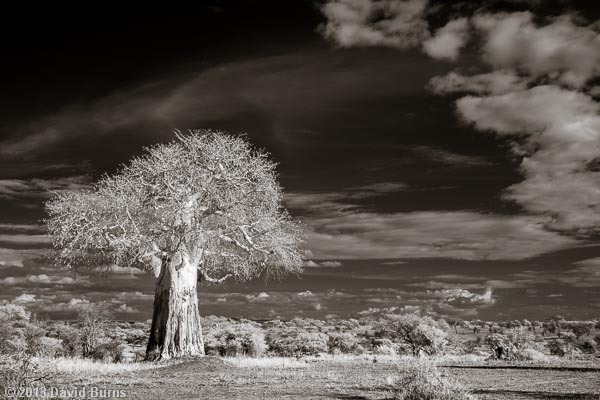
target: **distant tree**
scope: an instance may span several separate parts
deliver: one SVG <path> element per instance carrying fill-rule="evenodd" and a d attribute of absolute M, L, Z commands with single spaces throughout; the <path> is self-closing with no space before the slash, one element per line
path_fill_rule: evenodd
<path fill-rule="evenodd" d="M 582 321 L 578 321 L 573 323 L 571 328 L 577 339 L 578 339 L 582 336 L 589 335 L 594 327 L 594 323 L 592 322 Z"/>
<path fill-rule="evenodd" d="M 301 232 L 299 224 L 293 221 L 282 206 L 282 191 L 276 179 L 275 165 L 264 152 L 253 149 L 244 139 L 210 131 L 195 131 L 188 135 L 177 134 L 177 141 L 148 148 L 145 155 L 135 158 L 115 175 L 104 177 L 92 191 L 59 193 L 46 204 L 48 225 L 58 262 L 67 266 L 110 264 L 139 267 L 154 273 L 156 280 L 153 318 L 147 352 L 149 360 L 204 354 L 198 307 L 197 279 L 219 284 L 231 277 L 242 282 L 263 273 L 272 276 L 288 272 L 297 273 L 301 271 Z"/>
<path fill-rule="evenodd" d="M 389 333 L 394 337 L 399 339 L 404 345 L 408 346 L 411 352 L 414 356 L 418 356 L 422 353 L 431 355 L 440 351 L 447 343 L 447 332 L 439 326 L 437 322 L 428 316 L 422 317 L 412 314 L 400 315 L 394 314 L 386 315 L 386 319 L 381 323 L 383 330 Z"/>

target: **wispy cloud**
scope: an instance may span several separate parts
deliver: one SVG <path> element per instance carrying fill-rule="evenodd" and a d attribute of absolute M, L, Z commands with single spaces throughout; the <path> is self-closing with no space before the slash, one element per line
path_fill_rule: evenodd
<path fill-rule="evenodd" d="M 91 188 L 91 177 L 87 175 L 78 175 L 76 176 L 62 177 L 50 179 L 36 179 L 24 180 L 16 179 L 0 180 L 0 199 L 35 198 L 47 198 L 51 196 L 53 192 L 72 191 L 82 190 Z"/>
<path fill-rule="evenodd" d="M 287 199 L 302 216 L 308 227 L 308 246 L 316 258 L 346 259 L 351 258 L 405 258 L 446 257 L 470 260 L 522 259 L 574 245 L 577 241 L 545 229 L 544 220 L 534 216 L 503 216 L 466 211 L 434 211 L 395 213 L 382 213 L 366 212 L 358 206 L 348 204 L 344 193 L 338 194 L 299 194 L 289 193 Z"/>

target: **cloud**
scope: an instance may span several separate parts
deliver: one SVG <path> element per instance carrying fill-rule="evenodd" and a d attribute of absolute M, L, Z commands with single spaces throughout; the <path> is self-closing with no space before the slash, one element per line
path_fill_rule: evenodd
<path fill-rule="evenodd" d="M 259 293 L 254 295 L 252 294 L 246 295 L 245 298 L 250 302 L 264 301 L 270 299 L 271 296 L 267 293 L 265 292 L 261 292 Z"/>
<path fill-rule="evenodd" d="M 305 262 L 304 260 L 304 267 L 307 268 L 329 267 L 341 267 L 342 263 L 338 261 L 323 261 L 318 263 L 314 261 L 310 260 L 306 260 Z"/>
<path fill-rule="evenodd" d="M 509 70 L 500 70 L 491 72 L 479 74 L 471 76 L 465 76 L 454 71 L 442 76 L 437 76 L 432 78 L 429 83 L 429 89 L 439 95 L 444 95 L 456 93 L 496 94 L 504 94 L 510 92 L 523 90 L 527 88 L 528 80 L 518 75 L 513 71 Z"/>
<path fill-rule="evenodd" d="M 416 146 L 411 146 L 410 150 L 415 154 L 422 156 L 426 156 L 430 161 L 448 166 L 457 167 L 489 166 L 493 164 L 481 157 L 460 154 L 436 147 L 428 146 L 418 145 Z"/>
<path fill-rule="evenodd" d="M 139 310 L 133 307 L 127 305 L 123 303 L 116 308 L 116 311 L 122 313 L 138 313 L 139 311 Z"/>
<path fill-rule="evenodd" d="M 401 87 L 388 83 L 398 72 L 398 67 L 390 63 L 388 58 L 369 60 L 353 55 L 345 55 L 320 49 L 313 52 L 302 51 L 219 64 L 210 68 L 194 66 L 188 71 L 112 93 L 96 100 L 63 107 L 53 114 L 37 118 L 14 128 L 0 143 L 0 160 L 18 161 L 49 156 L 59 152 L 59 157 L 64 158 L 65 143 L 89 151 L 111 137 L 134 152 L 141 146 L 172 139 L 175 127 L 219 128 L 234 132 L 260 132 L 260 140 L 268 139 L 278 145 L 306 137 L 306 132 L 314 132 L 329 119 L 322 110 L 343 106 L 354 98 L 371 99 L 419 90 L 419 84 L 411 81 Z M 316 58 L 319 62 L 307 63 L 307 58 Z M 287 93 L 284 99 L 281 95 L 282 89 Z M 78 171 L 86 172 L 85 164 Z M 128 140 L 135 134 L 135 141 Z"/>
<path fill-rule="evenodd" d="M 145 293 L 138 291 L 134 291 L 132 292 L 121 292 L 117 297 L 117 299 L 121 300 L 125 300 L 129 301 L 134 300 L 147 300 L 152 299 L 154 298 L 154 294 L 150 293 Z"/>
<path fill-rule="evenodd" d="M 467 304 L 486 305 L 493 304 L 496 300 L 492 297 L 493 292 L 492 288 L 488 287 L 483 294 L 474 293 L 468 290 L 464 289 L 445 289 L 436 291 L 434 294 L 442 298 L 449 303 L 453 303 L 462 305 Z"/>
<path fill-rule="evenodd" d="M 324 261 L 320 263 L 320 266 L 327 267 L 338 267 L 342 266 L 342 263 L 338 261 Z"/>
<path fill-rule="evenodd" d="M 354 210 L 347 210 L 343 206 L 335 213 L 326 212 L 319 214 L 318 206 L 311 210 L 309 202 L 309 208 L 303 220 L 307 227 L 308 241 L 307 245 L 317 258 L 345 259 L 446 257 L 469 260 L 518 260 L 557 250 L 577 244 L 576 240 L 545 230 L 544 220 L 530 216 L 504 216 L 480 213 L 472 211 L 431 211 L 381 214 Z"/>
<path fill-rule="evenodd" d="M 323 5 L 321 9 L 327 20 L 325 25 L 320 28 L 324 36 L 341 47 L 364 46 L 385 46 L 405 49 L 419 47 L 423 41 L 429 37 L 428 23 L 425 18 L 428 2 L 427 0 L 382 0 L 378 1 L 364 0 L 331 0 Z"/>
<path fill-rule="evenodd" d="M 76 176 L 62 177 L 51 179 L 40 179 L 20 180 L 16 179 L 4 180 L 0 180 L 0 199 L 13 199 L 30 197 L 31 198 L 48 198 L 52 196 L 53 192 L 78 191 L 91 188 L 91 177 L 87 175 L 78 175 Z"/>
<path fill-rule="evenodd" d="M 311 260 L 305 260 L 303 264 L 304 267 L 306 268 L 310 268 L 319 267 L 319 264 Z"/>
<path fill-rule="evenodd" d="M 24 293 L 16 297 L 14 301 L 18 303 L 26 303 L 35 302 L 36 300 L 36 295 L 34 294 L 26 294 Z"/>
<path fill-rule="evenodd" d="M 468 34 L 469 24 L 469 20 L 466 18 L 459 18 L 450 21 L 443 27 L 437 30 L 434 36 L 428 39 L 423 42 L 423 49 L 430 57 L 438 59 L 446 59 L 454 62 L 458 57 L 460 50 L 465 46 Z"/>
<path fill-rule="evenodd" d="M 40 304 L 39 306 L 43 311 L 50 312 L 76 311 L 87 308 L 92 304 L 89 300 L 85 299 L 75 298 L 75 297 L 65 302 L 61 302 L 46 304 Z"/>
<path fill-rule="evenodd" d="M 145 272 L 139 268 L 131 267 L 126 267 L 115 265 L 110 265 L 103 267 L 96 267 L 95 269 L 96 271 L 114 274 L 126 274 L 133 275 L 144 274 Z"/>
<path fill-rule="evenodd" d="M 23 224 L 8 224 L 4 223 L 0 225 L 0 231 L 6 231 L 11 232 L 15 231 L 24 232 L 40 232 L 38 233 L 46 232 L 46 228 L 45 225 Z"/>
<path fill-rule="evenodd" d="M 77 280 L 67 276 L 59 276 L 55 275 L 49 276 L 45 274 L 33 274 L 35 275 L 28 274 L 30 275 L 15 277 L 6 277 L 0 280 L 0 285 L 4 285 L 11 286 L 25 284 L 30 283 L 38 285 L 42 284 L 49 285 L 68 285 L 76 283 L 79 284 L 88 282 L 87 278 L 82 276 Z"/>
<path fill-rule="evenodd" d="M 9 267 L 23 268 L 23 261 L 21 260 L 12 260 L 10 261 L 0 261 L 0 267 Z"/>
<path fill-rule="evenodd" d="M 484 34 L 483 59 L 495 68 L 504 69 L 518 69 L 534 77 L 548 76 L 564 84 L 581 88 L 589 79 L 600 74 L 600 37 L 597 26 L 575 26 L 572 16 L 564 15 L 554 19 L 546 25 L 538 26 L 534 23 L 534 15 L 530 12 L 508 13 L 476 15 L 471 22 Z"/>
<path fill-rule="evenodd" d="M 457 100 L 457 109 L 460 116 L 480 130 L 493 131 L 501 136 L 514 138 L 513 152 L 516 157 L 522 158 L 521 167 L 526 180 L 508 188 L 504 196 L 505 199 L 516 201 L 532 212 L 554 216 L 550 224 L 551 228 L 564 230 L 597 231 L 600 227 L 600 212 L 598 200 L 600 196 L 600 172 L 593 165 L 600 155 L 597 146 L 600 139 L 600 105 L 590 97 L 584 94 L 548 85 L 496 96 L 480 97 L 468 96 Z"/>

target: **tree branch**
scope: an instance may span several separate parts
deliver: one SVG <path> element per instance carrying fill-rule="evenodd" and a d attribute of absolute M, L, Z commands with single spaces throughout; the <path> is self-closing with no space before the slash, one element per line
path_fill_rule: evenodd
<path fill-rule="evenodd" d="M 233 276 L 232 274 L 227 274 L 224 276 L 220 278 L 213 278 L 209 276 L 202 270 L 198 267 L 198 271 L 199 271 L 201 275 L 204 280 L 213 283 L 217 283 L 219 284 L 223 282 L 227 279 Z"/>

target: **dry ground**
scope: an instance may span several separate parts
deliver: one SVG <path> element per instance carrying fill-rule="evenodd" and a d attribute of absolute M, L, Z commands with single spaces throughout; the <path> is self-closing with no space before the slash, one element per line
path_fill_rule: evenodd
<path fill-rule="evenodd" d="M 168 364 L 149 369 L 144 365 L 140 367 L 123 367 L 120 372 L 114 369 L 88 368 L 80 373 L 70 370 L 57 377 L 55 383 L 61 386 L 79 387 L 85 385 L 94 385 L 105 388 L 126 390 L 130 399 L 248 399 L 385 399 L 391 397 L 390 382 L 402 373 L 404 366 L 415 360 L 405 359 L 379 359 L 375 364 L 370 357 L 308 360 L 282 359 L 221 359 L 209 357 L 202 359 Z M 468 368 L 464 364 L 443 367 L 444 371 L 471 389 L 482 399 L 600 399 L 600 369 L 575 370 L 570 368 L 559 369 L 550 367 L 519 369 L 503 366 L 491 369 L 482 367 Z"/>

